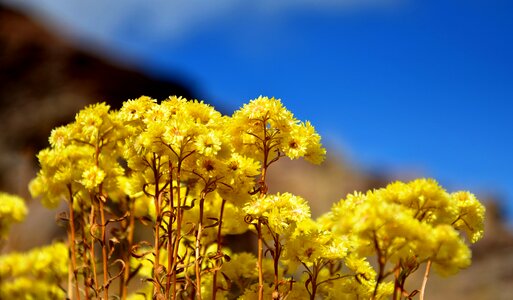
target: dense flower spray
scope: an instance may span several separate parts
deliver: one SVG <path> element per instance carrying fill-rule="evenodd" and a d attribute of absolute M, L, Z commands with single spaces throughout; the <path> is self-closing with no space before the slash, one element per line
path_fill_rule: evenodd
<path fill-rule="evenodd" d="M 67 245 L 59 243 L 24 254 L 13 254 L 0 258 L 1 298 L 78 299 L 313 299 L 409 299 L 418 294 L 422 299 L 431 266 L 442 275 L 451 275 L 470 265 L 470 252 L 467 242 L 477 242 L 483 235 L 484 207 L 470 192 L 448 193 L 431 178 L 392 183 L 385 188 L 348 195 L 317 220 L 312 219 L 307 199 L 288 193 L 269 194 L 268 169 L 283 158 L 302 159 L 315 164 L 321 164 L 326 154 L 319 135 L 310 122 L 298 121 L 279 99 L 260 96 L 246 104 L 230 116 L 225 116 L 203 102 L 174 97 L 160 101 L 145 96 L 128 101 L 117 111 L 102 103 L 90 106 L 79 112 L 73 123 L 54 129 L 50 136 L 50 147 L 38 153 L 41 169 L 30 185 L 30 191 L 51 209 L 65 200 L 69 211 L 58 218 L 67 228 Z M 21 200 L 0 194 L 0 235 L 5 236 L 10 224 L 21 220 L 26 213 Z M 256 237 L 255 251 L 251 253 L 232 251 L 225 242 L 227 236 L 240 235 L 250 230 Z M 405 283 L 407 278 L 421 266 L 425 266 L 425 279 L 419 290 L 406 291 Z M 41 279 L 29 290 L 26 283 L 34 277 Z M 35 262 L 33 268 L 19 262 Z"/>

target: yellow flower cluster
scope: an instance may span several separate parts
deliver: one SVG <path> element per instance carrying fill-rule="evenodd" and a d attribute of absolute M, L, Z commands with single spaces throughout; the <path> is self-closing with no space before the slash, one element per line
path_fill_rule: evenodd
<path fill-rule="evenodd" d="M 313 126 L 308 122 L 300 122 L 278 99 L 259 96 L 229 116 L 225 116 L 201 101 L 173 97 L 160 101 L 144 96 L 124 103 L 118 112 L 103 104 L 92 105 L 77 114 L 73 123 L 54 129 L 50 137 L 50 147 L 37 154 L 42 168 L 30 185 L 31 194 L 42 197 L 44 205 L 55 208 L 63 198 L 69 204 L 70 274 L 67 294 L 88 296 L 101 293 L 103 298 L 109 298 L 108 286 L 112 280 L 119 280 L 123 299 L 129 299 L 126 288 L 134 270 L 150 283 L 141 289 L 147 299 L 178 299 L 182 297 L 246 299 L 379 299 L 406 294 L 404 280 L 422 264 L 431 265 L 443 275 L 453 274 L 470 264 L 470 251 L 462 234 L 473 244 L 483 236 L 484 206 L 469 192 L 448 193 L 433 179 L 420 179 L 409 182 L 395 182 L 382 189 L 352 194 L 334 205 L 332 210 L 317 220 L 312 220 L 307 200 L 289 193 L 268 194 L 266 177 L 269 167 L 283 157 L 305 160 L 317 164 L 325 159 L 325 151 Z M 11 278 L 4 289 L 12 295 L 27 282 L 28 272 L 38 272 L 39 267 L 29 269 L 13 263 L 18 258 L 2 261 L 0 278 Z M 258 255 L 231 252 L 224 244 L 223 237 L 243 233 L 249 229 L 257 233 Z M 56 272 L 55 279 L 65 273 L 67 261 L 48 261 L 49 254 L 41 254 L 37 262 Z M 148 241 L 134 242 L 135 227 L 150 224 L 154 236 Z M 25 212 L 0 209 L 2 230 Z M 109 269 L 114 265 L 121 266 L 121 271 L 115 279 Z M 44 295 L 52 295 L 55 281 L 49 281 Z M 129 249 L 131 255 L 120 253 L 122 249 Z"/>
<path fill-rule="evenodd" d="M 294 233 L 288 241 L 287 240 L 285 258 L 288 258 L 292 261 L 297 261 L 307 265 L 311 265 L 326 260 L 339 260 L 344 259 L 353 247 L 352 242 L 345 236 L 336 235 L 331 231 L 323 229 L 319 223 L 311 219 L 307 219 L 299 223 Z"/>
<path fill-rule="evenodd" d="M 33 196 L 42 196 L 42 203 L 46 206 L 51 208 L 56 207 L 63 198 L 69 200 L 77 195 L 76 199 L 86 200 L 92 191 L 97 191 L 101 185 L 104 190 L 112 191 L 113 196 L 117 194 L 118 186 L 118 178 L 124 174 L 124 170 L 117 161 L 120 151 L 120 139 L 124 137 L 125 132 L 119 117 L 116 112 L 110 112 L 108 105 L 101 103 L 87 107 L 77 114 L 73 123 L 54 129 L 49 137 L 50 147 L 41 151 L 38 155 L 41 168 L 36 178 L 32 180 L 29 186 L 30 191 Z"/>
<path fill-rule="evenodd" d="M 12 223 L 18 223 L 24 220 L 27 214 L 27 208 L 25 204 L 23 199 L 18 196 L 0 192 L 0 240 L 6 238 Z"/>
<path fill-rule="evenodd" d="M 13 253 L 6 255 L 0 257 L 0 299 L 39 299 L 43 300 L 60 299 L 64 299 L 66 295 L 60 284 L 67 278 L 68 270 L 68 249 L 66 245 L 62 243 L 55 243 L 51 245 L 34 249 L 26 253 Z"/>
<path fill-rule="evenodd" d="M 483 235 L 484 207 L 472 194 L 465 192 L 447 193 L 434 179 L 418 179 L 407 183 L 401 182 L 390 183 L 387 187 L 363 193 L 355 193 L 335 204 L 331 212 L 321 218 L 321 222 L 338 234 L 358 237 L 356 252 L 361 257 L 376 256 L 380 269 L 385 270 L 389 264 L 396 266 L 406 277 L 421 264 L 432 262 L 436 270 L 443 275 L 453 274 L 470 265 L 470 250 L 457 230 L 466 232 L 471 242 L 475 242 Z"/>
<path fill-rule="evenodd" d="M 260 97 L 243 106 L 242 108 L 234 113 L 230 126 L 232 127 L 233 137 L 232 141 L 237 149 L 242 153 L 265 163 L 265 165 L 281 155 L 284 155 L 292 159 L 303 157 L 308 161 L 319 165 L 324 159 L 326 151 L 322 146 L 320 142 L 320 137 L 315 131 L 312 125 L 308 122 L 303 123 L 296 119 L 291 112 L 284 107 L 279 99 L 264 97 Z"/>
<path fill-rule="evenodd" d="M 303 198 L 288 193 L 279 194 L 273 195 L 268 195 L 264 197 L 255 196 L 252 201 L 248 202 L 244 207 L 244 212 L 256 219 L 260 218 L 264 218 L 266 223 L 269 224 L 269 229 L 274 233 L 282 235 L 291 235 L 297 224 L 298 224 L 310 217 L 310 209 L 307 203 Z"/>

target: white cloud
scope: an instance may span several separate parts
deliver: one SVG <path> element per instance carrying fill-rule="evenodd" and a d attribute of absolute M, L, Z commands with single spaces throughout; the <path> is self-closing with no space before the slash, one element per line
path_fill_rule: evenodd
<path fill-rule="evenodd" d="M 61 0 L 0 0 L 15 6 L 26 7 L 37 13 L 41 12 L 62 30 L 68 31 L 104 42 L 108 42 L 113 35 L 128 31 L 134 34 L 144 33 L 146 39 L 158 39 L 162 38 L 179 40 L 184 35 L 209 26 L 215 22 L 222 22 L 224 18 L 229 18 L 242 12 L 253 15 L 261 15 L 262 18 L 279 17 L 291 10 L 304 9 L 322 11 L 332 11 L 336 10 L 345 11 L 349 9 L 388 6 L 396 4 L 402 0 L 269 0 L 252 1 L 232 0 L 177 0 L 173 1 L 165 0 L 86 0 L 79 1 Z"/>

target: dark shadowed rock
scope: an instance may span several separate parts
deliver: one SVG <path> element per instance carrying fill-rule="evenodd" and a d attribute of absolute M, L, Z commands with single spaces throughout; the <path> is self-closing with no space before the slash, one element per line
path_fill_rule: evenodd
<path fill-rule="evenodd" d="M 2 126 L 0 133 L 0 190 L 26 195 L 27 176 L 32 177 L 31 170 L 36 152 L 47 145 L 47 139 L 52 128 L 70 122 L 78 111 L 88 104 L 105 101 L 115 108 L 119 108 L 123 101 L 145 95 L 160 99 L 164 99 L 171 95 L 179 95 L 189 98 L 194 97 L 192 90 L 184 83 L 179 81 L 153 78 L 129 67 L 114 64 L 93 54 L 81 50 L 62 38 L 50 32 L 44 27 L 20 13 L 0 5 L 0 118 Z"/>

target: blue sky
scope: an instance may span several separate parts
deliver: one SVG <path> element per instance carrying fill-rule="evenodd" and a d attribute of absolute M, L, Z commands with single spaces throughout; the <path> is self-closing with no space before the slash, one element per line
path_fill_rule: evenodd
<path fill-rule="evenodd" d="M 101 49 L 116 59 L 129 60 L 158 76 L 180 75 L 195 86 L 203 99 L 225 105 L 226 111 L 232 111 L 245 102 L 262 94 L 281 98 L 285 104 L 298 118 L 311 120 L 328 144 L 339 146 L 339 151 L 361 168 L 397 176 L 403 174 L 435 177 L 450 190 L 468 189 L 482 196 L 491 194 L 501 197 L 513 216 L 513 62 L 513 2 L 506 0 L 473 1 L 367 0 L 318 0 L 251 1 L 229 0 L 207 1 L 126 1 L 3 0 L 25 6 L 56 28 L 94 50 Z"/>

